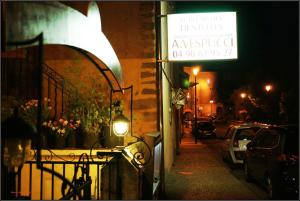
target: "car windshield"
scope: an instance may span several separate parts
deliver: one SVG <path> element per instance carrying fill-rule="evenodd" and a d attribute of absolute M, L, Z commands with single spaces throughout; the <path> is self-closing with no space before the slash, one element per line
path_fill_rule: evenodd
<path fill-rule="evenodd" d="M 238 140 L 252 140 L 256 133 L 256 131 L 260 128 L 254 127 L 252 128 L 247 128 L 239 129 L 236 134 L 235 138 Z"/>
<path fill-rule="evenodd" d="M 183 119 L 187 121 L 189 121 L 193 119 L 193 114 L 190 112 L 185 112 L 183 115 Z"/>
<path fill-rule="evenodd" d="M 210 118 L 204 117 L 199 117 L 198 119 L 197 117 L 197 122 L 201 121 L 205 122 L 209 122 L 212 120 Z"/>
<path fill-rule="evenodd" d="M 298 129 L 294 128 L 292 129 L 288 129 L 285 140 L 284 149 L 284 153 L 286 154 L 295 155 L 299 155 L 299 140 Z"/>

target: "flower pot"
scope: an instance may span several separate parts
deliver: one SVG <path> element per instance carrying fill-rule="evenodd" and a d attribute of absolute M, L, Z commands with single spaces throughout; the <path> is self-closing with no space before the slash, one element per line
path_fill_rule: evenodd
<path fill-rule="evenodd" d="M 91 133 L 85 133 L 84 138 L 83 144 L 84 148 L 88 149 L 95 148 L 100 148 L 102 147 L 100 143 L 99 134 Z"/>
<path fill-rule="evenodd" d="M 112 130 L 110 135 L 110 128 L 109 126 L 104 126 L 102 129 L 101 134 L 102 132 L 101 137 L 102 135 L 102 141 L 103 147 L 109 148 L 113 148 L 117 146 L 122 146 L 124 143 L 124 138 L 122 137 L 116 136 L 113 132 Z"/>
<path fill-rule="evenodd" d="M 66 147 L 66 137 L 64 136 L 58 135 L 53 133 L 49 133 L 47 137 L 47 148 L 52 149 L 62 149 Z"/>
<path fill-rule="evenodd" d="M 47 133 L 42 132 L 41 135 L 41 145 L 40 143 L 41 149 L 46 149 L 47 147 L 48 142 L 46 141 L 48 141 L 47 138 Z M 38 141 L 38 137 L 37 135 L 32 139 L 32 143 L 31 145 L 33 149 L 37 149 Z"/>
<path fill-rule="evenodd" d="M 55 135 L 55 140 L 54 149 L 61 149 L 66 148 L 66 137 L 64 136 L 59 135 Z"/>
<path fill-rule="evenodd" d="M 71 148 L 76 148 L 76 134 L 78 134 L 74 131 L 71 131 L 67 134 L 66 139 L 66 147 Z"/>
<path fill-rule="evenodd" d="M 74 134 L 75 142 L 75 147 L 78 148 L 84 148 L 84 137 L 85 133 L 83 129 L 81 128 L 83 127 L 79 127 L 79 128 L 75 130 L 75 136 Z"/>

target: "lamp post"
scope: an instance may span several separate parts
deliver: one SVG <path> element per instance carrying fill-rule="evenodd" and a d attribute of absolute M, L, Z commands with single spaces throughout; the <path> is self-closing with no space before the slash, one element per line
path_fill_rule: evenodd
<path fill-rule="evenodd" d="M 194 97 L 195 103 L 194 107 L 195 111 L 195 122 L 196 124 L 197 114 L 197 100 L 196 96 L 197 98 L 196 94 L 196 90 L 197 82 L 196 84 L 197 79 L 197 75 L 199 71 L 199 67 L 195 67 L 194 69 L 193 67 L 193 71 L 195 82 Z"/>
<path fill-rule="evenodd" d="M 240 93 L 240 96 L 242 100 L 241 105 L 243 109 L 244 110 L 240 110 L 239 113 L 239 119 L 242 118 L 242 120 L 246 120 L 246 116 L 248 112 L 249 111 L 245 110 L 246 108 L 245 97 L 246 99 L 247 95 L 245 92 L 241 92 L 243 93 Z M 244 112 L 247 111 L 246 113 Z M 243 116 L 240 116 L 241 115 Z"/>
<path fill-rule="evenodd" d="M 265 96 L 264 100 L 265 99 L 264 103 L 265 107 L 264 106 L 266 114 L 269 117 L 267 118 L 269 122 L 267 123 L 269 123 L 273 122 L 276 118 L 274 117 L 276 116 L 274 112 L 275 110 L 276 112 L 275 107 L 274 103 L 276 103 L 271 99 L 275 98 L 271 96 L 272 92 L 271 91 L 273 90 L 273 86 L 269 83 L 265 85 L 264 88 L 266 92 Z"/>
<path fill-rule="evenodd" d="M 215 102 L 212 100 L 210 100 L 211 112 L 210 111 L 211 115 L 212 117 L 212 104 Z"/>
<path fill-rule="evenodd" d="M 195 103 L 194 106 L 195 116 L 194 127 L 194 131 L 195 143 L 197 143 L 196 128 L 197 128 L 196 123 L 197 125 L 197 101 L 196 94 L 196 90 L 197 82 L 196 84 L 197 78 L 196 80 L 197 76 L 197 75 L 199 71 L 199 67 L 195 67 L 193 68 L 193 72 L 195 79 L 195 86 L 194 99 Z"/>
<path fill-rule="evenodd" d="M 212 99 L 212 90 L 211 83 L 210 79 L 207 79 L 207 83 L 210 90 L 210 100 L 211 108 L 211 112 L 210 112 L 212 116 L 212 105 L 214 101 Z"/>

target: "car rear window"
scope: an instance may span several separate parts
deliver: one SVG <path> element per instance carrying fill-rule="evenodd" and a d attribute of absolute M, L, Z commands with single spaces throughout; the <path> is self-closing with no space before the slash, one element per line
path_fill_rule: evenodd
<path fill-rule="evenodd" d="M 193 119 L 193 116 L 191 112 L 187 112 L 183 114 L 183 118 L 184 120 L 189 121 Z"/>
<path fill-rule="evenodd" d="M 294 155 L 299 155 L 299 138 L 298 129 L 289 129 L 286 134 L 285 136 L 284 151 L 285 154 Z"/>
<path fill-rule="evenodd" d="M 198 128 L 205 130 L 210 130 L 214 128 L 214 126 L 209 122 L 198 122 Z"/>
<path fill-rule="evenodd" d="M 230 139 L 231 138 L 233 134 L 234 128 L 233 126 L 232 126 L 228 128 L 226 132 L 225 137 L 226 139 Z"/>
<path fill-rule="evenodd" d="M 256 128 L 256 127 L 254 128 L 249 128 L 239 129 L 236 134 L 235 139 L 238 140 L 252 140 L 256 133 L 256 131 L 260 128 Z"/>

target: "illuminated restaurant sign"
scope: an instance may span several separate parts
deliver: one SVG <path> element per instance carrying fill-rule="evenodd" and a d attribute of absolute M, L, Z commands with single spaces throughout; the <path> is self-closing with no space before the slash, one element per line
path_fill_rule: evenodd
<path fill-rule="evenodd" d="M 167 18 L 168 20 L 168 59 L 171 61 L 184 61 L 207 60 L 232 59 L 237 59 L 237 40 L 236 17 L 236 12 L 215 12 L 213 13 L 205 13 L 183 14 L 169 14 Z"/>

